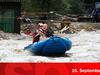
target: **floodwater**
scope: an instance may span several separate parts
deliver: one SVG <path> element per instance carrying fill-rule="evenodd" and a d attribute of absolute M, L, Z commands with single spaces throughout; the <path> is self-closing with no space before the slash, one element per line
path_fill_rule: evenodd
<path fill-rule="evenodd" d="M 55 57 L 51 57 L 43 56 L 34 55 L 30 52 L 26 50 L 23 50 L 24 48 L 25 47 L 32 43 L 32 37 L 24 35 L 25 34 L 21 34 L 19 37 L 18 35 L 14 36 L 13 34 L 9 36 L 11 37 L 10 38 L 9 40 L 5 40 L 1 39 L 0 42 L 0 62 L 100 62 L 100 32 L 99 30 L 95 31 L 88 32 L 83 30 L 77 33 L 71 34 L 58 34 L 58 36 L 60 36 L 64 38 L 69 38 L 72 42 L 72 47 L 69 51 L 68 50 L 64 56 Z"/>

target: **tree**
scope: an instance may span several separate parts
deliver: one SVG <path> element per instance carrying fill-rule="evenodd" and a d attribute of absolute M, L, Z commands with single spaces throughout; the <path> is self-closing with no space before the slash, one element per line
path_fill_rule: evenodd
<path fill-rule="evenodd" d="M 31 12 L 35 11 L 38 12 L 36 11 L 42 12 L 46 12 L 55 11 L 61 13 L 73 13 L 78 14 L 79 13 L 83 13 L 84 11 L 83 2 L 82 4 L 81 0 L 76 0 L 78 1 L 74 0 L 23 0 L 22 7 L 22 9 L 30 11 L 33 11 Z"/>
<path fill-rule="evenodd" d="M 32 9 L 32 7 L 31 0 L 23 0 L 22 5 L 22 10 L 24 10 L 31 11 Z"/>
<path fill-rule="evenodd" d="M 83 13 L 84 13 L 84 6 L 82 1 L 80 0 L 75 1 L 77 0 L 63 0 L 64 5 L 65 9 L 64 8 L 65 12 L 70 13 L 78 14 Z"/>

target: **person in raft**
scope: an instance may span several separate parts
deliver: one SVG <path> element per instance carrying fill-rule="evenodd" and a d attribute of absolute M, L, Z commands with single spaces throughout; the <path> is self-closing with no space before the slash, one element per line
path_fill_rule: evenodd
<path fill-rule="evenodd" d="M 40 40 L 40 36 L 43 35 L 45 35 L 46 38 L 52 36 L 53 36 L 53 32 L 52 31 L 49 27 L 47 23 L 43 22 L 38 22 L 36 25 L 35 29 L 36 27 L 36 29 L 32 36 L 33 38 L 33 42 L 31 43 L 38 42 Z"/>

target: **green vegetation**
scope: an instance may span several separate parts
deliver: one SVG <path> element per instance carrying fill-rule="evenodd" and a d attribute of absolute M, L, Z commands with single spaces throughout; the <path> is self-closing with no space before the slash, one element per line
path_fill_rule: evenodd
<path fill-rule="evenodd" d="M 74 14 L 84 13 L 84 9 L 83 4 L 80 0 L 23 0 L 22 5 L 22 10 L 25 10 L 33 12 L 47 12 L 54 11 L 59 12 L 63 14 L 68 13 L 76 13 Z"/>

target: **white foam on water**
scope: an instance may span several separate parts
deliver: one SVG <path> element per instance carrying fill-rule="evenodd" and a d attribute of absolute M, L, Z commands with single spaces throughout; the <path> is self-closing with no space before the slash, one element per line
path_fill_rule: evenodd
<path fill-rule="evenodd" d="M 65 34 L 67 35 L 63 34 L 65 35 L 60 37 L 64 37 L 68 38 L 67 37 L 71 40 L 73 45 L 71 49 L 72 50 L 70 50 L 65 53 L 71 55 L 68 57 L 69 56 L 54 57 L 38 56 L 33 55 L 28 51 L 23 50 L 24 48 L 25 47 L 32 43 L 32 38 L 28 37 L 30 36 L 20 35 L 25 37 L 26 38 L 22 38 L 18 39 L 16 39 L 20 37 L 19 36 L 14 39 L 13 38 L 13 34 L 12 37 L 10 40 L 0 40 L 0 62 L 96 62 L 100 61 L 100 38 L 99 40 L 100 36 L 100 31 L 90 31 L 92 32 L 81 31 L 81 32 L 73 34 L 67 34 L 69 35 Z"/>

